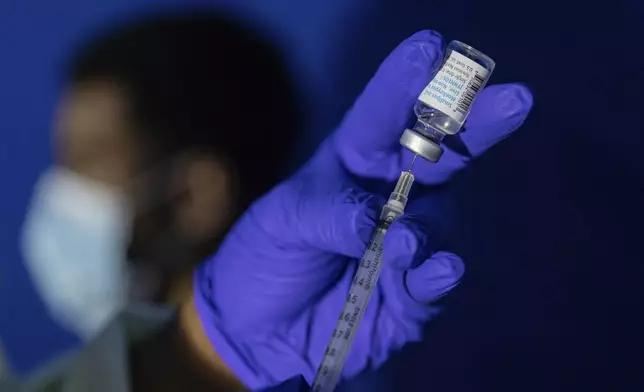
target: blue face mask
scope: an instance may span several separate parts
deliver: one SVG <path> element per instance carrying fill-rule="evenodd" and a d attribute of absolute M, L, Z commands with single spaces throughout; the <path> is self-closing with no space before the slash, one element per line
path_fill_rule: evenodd
<path fill-rule="evenodd" d="M 22 247 L 24 261 L 35 285 L 53 318 L 63 327 L 76 333 L 83 339 L 90 339 L 104 327 L 126 304 L 128 289 L 128 276 L 126 258 L 126 249 L 131 231 L 132 215 L 125 197 L 114 190 L 60 167 L 52 167 L 38 181 L 23 230 Z"/>

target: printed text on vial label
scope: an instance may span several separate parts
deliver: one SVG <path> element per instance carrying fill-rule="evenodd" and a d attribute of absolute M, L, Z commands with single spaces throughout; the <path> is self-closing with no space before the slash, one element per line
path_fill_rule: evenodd
<path fill-rule="evenodd" d="M 450 56 L 428 86 L 424 89 L 419 98 L 424 103 L 439 110 L 448 115 L 457 121 L 463 121 L 466 114 L 475 96 L 484 83 L 489 73 L 485 68 L 472 60 L 457 52 L 451 52 Z"/>

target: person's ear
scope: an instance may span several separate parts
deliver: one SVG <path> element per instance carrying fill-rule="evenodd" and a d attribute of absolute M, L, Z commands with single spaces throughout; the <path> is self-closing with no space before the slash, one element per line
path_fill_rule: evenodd
<path fill-rule="evenodd" d="M 229 224 L 233 216 L 235 198 L 232 177 L 232 173 L 224 163 L 212 156 L 204 154 L 195 154 L 185 160 L 181 171 L 182 175 L 177 180 L 181 182 L 186 191 L 175 211 L 178 228 L 183 237 L 189 241 L 197 243 L 206 239 L 221 235 Z"/>

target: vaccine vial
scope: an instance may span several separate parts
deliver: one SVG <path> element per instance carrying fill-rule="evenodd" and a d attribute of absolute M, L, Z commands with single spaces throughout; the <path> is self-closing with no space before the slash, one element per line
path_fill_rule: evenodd
<path fill-rule="evenodd" d="M 470 46 L 458 41 L 451 41 L 446 49 L 444 60 L 439 70 L 428 85 L 422 92 L 413 109 L 418 120 L 412 129 L 406 129 L 400 139 L 401 145 L 427 160 L 433 162 L 437 162 L 442 154 L 443 150 L 440 144 L 445 135 L 453 135 L 459 132 L 469 113 L 477 95 L 484 87 L 489 79 L 495 66 L 494 60 Z"/>

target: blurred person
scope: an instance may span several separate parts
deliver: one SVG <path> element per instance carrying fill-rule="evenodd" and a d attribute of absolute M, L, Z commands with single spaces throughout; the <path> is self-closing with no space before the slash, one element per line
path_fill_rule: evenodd
<path fill-rule="evenodd" d="M 297 101 L 285 66 L 272 44 L 220 14 L 197 11 L 178 15 L 156 15 L 111 26 L 83 43 L 66 66 L 61 97 L 53 127 L 54 162 L 38 180 L 24 226 L 22 249 L 26 266 L 51 315 L 59 324 L 86 339 L 91 338 L 128 300 L 166 301 L 194 265 L 212 252 L 230 224 L 251 202 L 277 182 L 291 148 L 297 127 Z"/>

